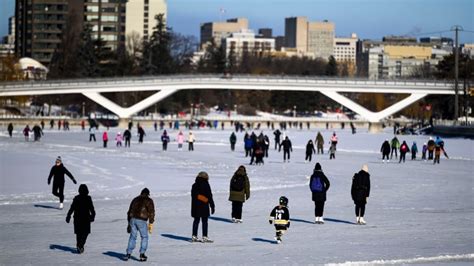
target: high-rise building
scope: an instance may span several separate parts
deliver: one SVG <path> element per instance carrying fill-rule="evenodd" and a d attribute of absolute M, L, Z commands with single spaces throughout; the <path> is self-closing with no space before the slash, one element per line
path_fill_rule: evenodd
<path fill-rule="evenodd" d="M 270 28 L 260 28 L 258 31 L 259 36 L 258 37 L 268 38 L 272 38 L 273 37 L 272 34 L 272 29 Z"/>
<path fill-rule="evenodd" d="M 334 23 L 330 22 L 326 20 L 322 22 L 308 22 L 307 45 L 307 52 L 311 53 L 315 56 L 313 57 L 327 59 L 333 54 L 334 37 L 335 27 Z"/>
<path fill-rule="evenodd" d="M 357 49 L 357 43 L 358 39 L 356 34 L 354 33 L 349 37 L 338 37 L 334 38 L 334 58 L 339 62 L 350 62 L 355 63 L 356 61 Z"/>
<path fill-rule="evenodd" d="M 129 0 L 126 4 L 126 23 L 125 27 L 126 31 L 126 38 L 135 38 L 142 39 L 140 38 L 148 39 L 151 35 L 156 24 L 155 16 L 159 14 L 163 14 L 165 19 L 167 15 L 167 4 L 166 0 Z"/>
<path fill-rule="evenodd" d="M 291 48 L 295 48 L 298 52 L 305 53 L 307 50 L 307 45 L 308 37 L 307 39 L 308 29 L 308 23 L 306 17 L 290 17 L 285 19 L 285 47 Z"/>
<path fill-rule="evenodd" d="M 247 53 L 255 55 L 262 55 L 266 53 L 272 53 L 275 49 L 275 39 L 271 38 L 256 38 L 255 33 L 251 30 L 241 30 L 240 32 L 234 33 L 229 37 L 222 40 L 222 44 L 226 52 L 226 57 L 232 52 L 236 58 L 240 58 L 243 54 Z"/>
<path fill-rule="evenodd" d="M 232 19 L 229 19 L 225 22 L 210 22 L 201 24 L 200 31 L 200 38 L 201 48 L 204 49 L 206 45 L 212 42 L 219 46 L 222 40 L 228 37 L 233 33 L 239 32 L 242 30 L 248 29 L 248 20 L 245 18 L 236 18 Z"/>
<path fill-rule="evenodd" d="M 16 0 L 15 13 L 15 54 L 19 57 L 31 57 L 46 65 L 49 63 L 54 52 L 61 42 L 61 37 L 67 21 L 67 17 L 73 13 L 80 14 L 83 10 L 83 0 L 70 1 L 68 0 Z"/>

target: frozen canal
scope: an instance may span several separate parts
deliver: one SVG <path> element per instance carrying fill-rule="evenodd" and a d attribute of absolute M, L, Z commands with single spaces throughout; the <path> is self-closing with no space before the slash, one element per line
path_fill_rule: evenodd
<path fill-rule="evenodd" d="M 89 134 L 75 127 L 70 132 L 46 130 L 41 142 L 25 142 L 17 127 L 13 139 L 8 137 L 5 128 L 0 128 L 0 265 L 124 264 L 119 257 L 124 255 L 128 239 L 126 213 L 131 200 L 138 195 L 143 187 L 148 187 L 155 202 L 157 216 L 154 231 L 150 238 L 148 253 L 150 264 L 251 264 L 340 264 L 376 263 L 469 264 L 474 263 L 474 141 L 463 139 L 444 139 L 450 159 L 442 157 L 439 166 L 421 160 L 411 161 L 408 154 L 406 163 L 382 163 L 379 151 L 383 140 L 394 137 L 388 132 L 380 134 L 359 133 L 355 135 L 350 134 L 350 129 L 338 130 L 339 142 L 335 160 L 330 160 L 327 154 L 314 156 L 311 163 L 304 163 L 304 147 L 309 139 L 315 139 L 317 130 L 290 130 L 286 132 L 292 141 L 294 148 L 290 163 L 283 163 L 282 154 L 273 149 L 273 133 L 264 129 L 271 141 L 270 153 L 263 166 L 248 166 L 250 158 L 245 158 L 243 146 L 243 133 L 238 133 L 238 144 L 235 152 L 230 151 L 228 130 L 194 130 L 197 139 L 194 152 L 178 151 L 175 141 L 177 131 L 169 131 L 172 140 L 166 153 L 161 150 L 160 133 L 145 127 L 146 134 L 144 144 L 139 144 L 134 127 L 131 149 L 115 148 L 116 129 L 109 130 L 109 148 L 102 148 L 102 127 L 97 134 L 97 142 L 88 142 Z M 191 237 L 190 190 L 196 176 L 201 171 L 208 172 L 216 203 L 216 212 L 209 222 L 209 236 L 216 241 L 212 244 L 192 244 L 187 241 Z M 75 249 L 75 237 L 72 224 L 65 224 L 66 213 L 80 183 L 87 184 L 94 202 L 97 215 L 82 255 L 73 254 L 71 250 Z M 228 199 L 229 180 L 240 164 L 246 165 L 251 184 L 251 199 L 243 205 L 243 224 L 229 223 L 231 204 Z M 352 176 L 368 163 L 372 187 L 366 210 L 366 226 L 355 225 L 354 207 L 350 194 Z M 317 160 L 331 183 L 324 215 L 326 222 L 323 226 L 314 224 L 314 208 L 307 182 Z M 76 186 L 66 177 L 65 210 L 57 210 L 57 199 L 51 195 L 51 186 L 46 185 L 49 171 L 57 156 L 61 156 L 64 164 L 79 182 Z M 279 246 L 274 243 L 274 227 L 268 224 L 269 213 L 282 195 L 288 196 L 292 225 Z M 410 145 L 416 140 L 420 151 L 427 136 L 398 136 Z M 332 132 L 320 129 L 327 143 Z"/>

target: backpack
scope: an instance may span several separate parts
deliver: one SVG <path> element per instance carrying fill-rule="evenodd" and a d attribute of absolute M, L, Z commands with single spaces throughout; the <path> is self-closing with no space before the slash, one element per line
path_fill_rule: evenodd
<path fill-rule="evenodd" d="M 402 152 L 406 152 L 407 150 L 407 146 L 406 145 L 402 145 L 401 150 Z"/>
<path fill-rule="evenodd" d="M 323 190 L 324 188 L 320 177 L 315 177 L 311 184 L 311 191 L 314 192 L 323 192 Z"/>
<path fill-rule="evenodd" d="M 232 179 L 231 184 L 231 190 L 234 191 L 242 191 L 244 190 L 245 180 L 244 176 L 240 175 L 238 175 Z"/>

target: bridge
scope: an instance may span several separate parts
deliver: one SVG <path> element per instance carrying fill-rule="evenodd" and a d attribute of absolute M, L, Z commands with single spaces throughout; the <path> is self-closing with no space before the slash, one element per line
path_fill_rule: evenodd
<path fill-rule="evenodd" d="M 454 95 L 454 85 L 449 82 L 411 80 L 403 81 L 316 77 L 266 76 L 232 76 L 210 75 L 206 76 L 200 75 L 174 75 L 170 76 L 157 76 L 118 78 L 108 78 L 30 82 L 2 83 L 0 87 L 0 97 L 11 96 L 34 95 L 67 94 L 82 94 L 115 114 L 121 118 L 125 119 L 147 108 L 180 90 L 210 89 L 229 90 L 257 90 L 280 91 L 317 91 L 337 102 L 358 114 L 369 122 L 376 123 L 430 94 L 447 95 Z M 372 93 L 410 94 L 409 96 L 379 112 L 373 112 L 341 94 L 345 92 Z M 130 107 L 122 107 L 100 94 L 110 92 L 132 92 L 134 91 L 159 91 L 154 94 Z"/>

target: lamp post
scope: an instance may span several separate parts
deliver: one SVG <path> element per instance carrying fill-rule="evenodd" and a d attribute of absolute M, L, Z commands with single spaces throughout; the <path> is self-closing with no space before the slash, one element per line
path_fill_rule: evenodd
<path fill-rule="evenodd" d="M 85 102 L 82 102 L 82 117 L 85 117 Z"/>
<path fill-rule="evenodd" d="M 293 117 L 296 117 L 296 106 L 297 105 L 293 106 Z"/>

